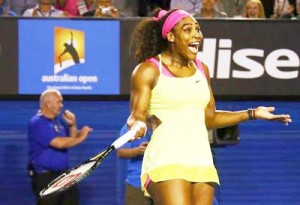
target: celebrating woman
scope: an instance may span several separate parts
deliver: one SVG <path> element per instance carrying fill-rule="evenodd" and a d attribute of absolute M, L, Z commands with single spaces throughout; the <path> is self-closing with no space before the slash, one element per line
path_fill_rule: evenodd
<path fill-rule="evenodd" d="M 214 193 L 214 185 L 219 184 L 218 174 L 214 166 L 208 138 L 207 129 L 223 127 L 234 125 L 244 121 L 260 119 L 275 120 L 288 124 L 291 120 L 289 115 L 273 115 L 274 107 L 262 107 L 233 112 L 216 110 L 214 97 L 210 85 L 209 68 L 196 58 L 203 36 L 198 22 L 188 13 L 182 10 L 172 10 L 168 12 L 163 10 L 157 10 L 152 19 L 145 19 L 137 25 L 132 37 L 135 51 L 135 57 L 138 63 L 132 74 L 130 106 L 131 104 L 131 113 L 127 122 L 129 129 L 137 126 L 141 128 L 135 138 L 141 138 L 146 132 L 145 123 L 148 117 L 154 128 L 152 136 L 144 155 L 141 179 L 144 191 L 154 199 L 156 205 L 212 205 Z M 145 126 L 140 126 L 142 121 Z"/>

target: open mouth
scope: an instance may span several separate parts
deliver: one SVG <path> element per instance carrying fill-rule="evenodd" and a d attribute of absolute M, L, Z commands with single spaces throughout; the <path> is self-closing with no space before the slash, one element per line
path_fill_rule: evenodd
<path fill-rule="evenodd" d="M 200 43 L 198 42 L 195 42 L 188 44 L 188 47 L 191 52 L 197 54 L 199 47 Z"/>

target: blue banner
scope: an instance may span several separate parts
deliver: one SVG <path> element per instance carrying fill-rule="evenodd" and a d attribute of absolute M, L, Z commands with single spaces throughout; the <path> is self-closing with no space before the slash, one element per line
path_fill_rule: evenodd
<path fill-rule="evenodd" d="M 19 94 L 40 94 L 44 89 L 51 88 L 59 89 L 63 94 L 78 95 L 76 94 L 87 95 L 116 95 L 120 94 L 120 61 L 119 63 L 120 50 L 119 29 L 120 31 L 119 21 L 110 20 L 90 21 L 71 19 L 73 20 L 58 19 L 54 20 L 50 19 L 23 19 L 19 21 Z"/>

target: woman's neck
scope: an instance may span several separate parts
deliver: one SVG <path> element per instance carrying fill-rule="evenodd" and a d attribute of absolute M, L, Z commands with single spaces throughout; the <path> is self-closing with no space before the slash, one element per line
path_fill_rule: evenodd
<path fill-rule="evenodd" d="M 173 56 L 169 53 L 164 53 L 163 55 L 163 59 L 164 58 L 168 60 L 172 63 L 178 64 L 182 66 L 188 66 L 190 62 L 190 60 L 188 59 L 184 59 L 177 57 Z"/>

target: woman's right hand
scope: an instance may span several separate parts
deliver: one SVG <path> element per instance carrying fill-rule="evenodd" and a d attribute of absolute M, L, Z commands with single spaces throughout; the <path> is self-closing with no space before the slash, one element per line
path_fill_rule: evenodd
<path fill-rule="evenodd" d="M 146 135 L 147 129 L 146 123 L 141 121 L 136 121 L 129 127 L 131 127 L 130 130 L 134 129 L 135 131 L 136 129 L 136 133 L 133 139 L 132 140 L 140 139 Z"/>

